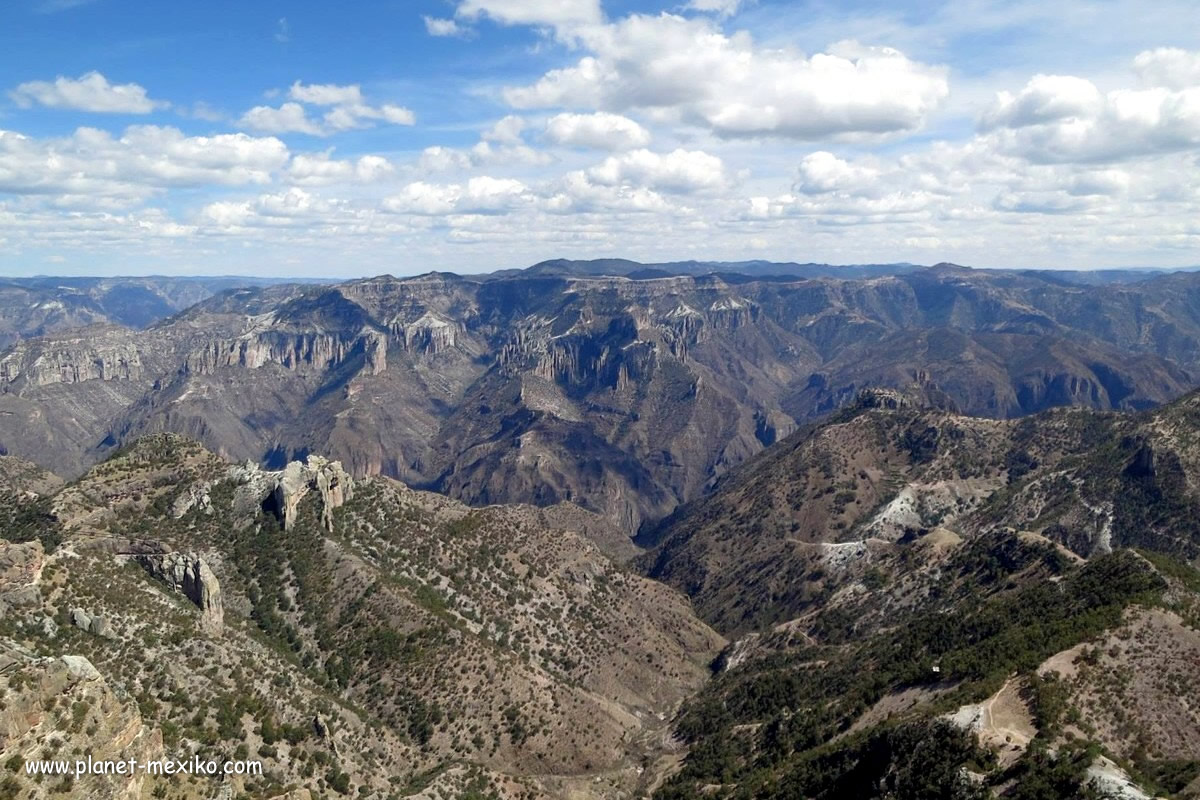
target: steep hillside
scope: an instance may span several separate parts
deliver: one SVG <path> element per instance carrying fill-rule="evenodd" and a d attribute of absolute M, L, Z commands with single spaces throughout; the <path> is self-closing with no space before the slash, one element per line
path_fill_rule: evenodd
<path fill-rule="evenodd" d="M 612 796 L 650 782 L 673 756 L 663 737 L 667 717 L 707 676 L 707 664 L 723 644 L 676 592 L 615 566 L 582 530 L 550 527 L 550 519 L 585 522 L 586 512 L 514 506 L 472 510 L 445 498 L 415 491 L 384 477 L 355 482 L 337 463 L 314 457 L 275 473 L 223 461 L 189 440 L 164 434 L 140 440 L 62 489 L 28 500 L 39 508 L 32 523 L 9 530 L 0 598 L 9 610 L 0 621 L 0 640 L 32 669 L 77 669 L 89 690 L 133 699 L 113 712 L 146 729 L 149 746 L 173 758 L 258 755 L 265 762 L 265 776 L 237 780 L 233 791 L 272 797 L 292 785 L 332 794 L 410 796 L 440 782 L 448 792 L 476 785 L 500 796 Z M 63 747 L 85 750 L 102 729 L 85 724 L 46 720 L 38 741 L 59 737 Z M 34 741 L 8 739 L 1 757 L 35 753 Z M 62 707 L 80 706 L 68 677 Z"/>
<path fill-rule="evenodd" d="M 975 419 L 921 406 L 897 392 L 872 391 L 827 422 L 801 430 L 724 479 L 710 497 L 685 506 L 659 528 L 657 547 L 638 561 L 650 574 L 691 593 L 701 615 L 734 639 L 715 665 L 719 676 L 686 705 L 675 730 L 691 747 L 681 769 L 661 788 L 658 797 L 882 797 L 1013 798 L 1194 796 L 1200 785 L 1200 750 L 1192 733 L 1200 721 L 1195 669 L 1200 619 L 1200 530 L 1196 525 L 1200 392 L 1148 413 L 1111 413 L 1065 408 L 1013 421 Z"/>
<path fill-rule="evenodd" d="M 1079 409 L 1060 409 L 1018 420 L 987 420 L 927 408 L 902 395 L 872 390 L 824 424 L 804 428 L 724 480 L 713 494 L 685 507 L 643 537 L 657 549 L 641 558 L 647 572 L 691 594 L 702 616 L 726 632 L 750 630 L 790 618 L 823 601 L 832 587 L 828 565 L 860 564 L 862 568 L 901 551 L 916 538 L 940 527 L 959 538 L 1004 528 L 1040 535 L 1085 558 L 1123 547 L 1143 547 L 1191 561 L 1200 556 L 1200 529 L 1193 517 L 1200 477 L 1196 431 L 1200 429 L 1200 394 L 1193 393 L 1163 407 L 1139 414 L 1098 413 Z"/>
<path fill-rule="evenodd" d="M 1065 558 L 1052 546 L 1008 536 L 984 538 L 935 560 L 936 567 L 910 567 L 907 578 L 859 599 L 859 605 L 889 604 L 887 626 L 861 625 L 855 609 L 834 605 L 811 616 L 808 626 L 782 626 L 761 641 L 735 643 L 720 675 L 685 706 L 676 729 L 691 747 L 683 766 L 655 795 L 659 798 L 976 798 L 1194 797 L 1189 787 L 1200 775 L 1200 749 L 1189 733 L 1197 724 L 1195 675 L 1187 665 L 1195 653 L 1196 629 L 1179 620 L 1196 612 L 1198 572 L 1177 562 L 1153 563 L 1130 551 L 1117 551 L 1081 564 Z"/>

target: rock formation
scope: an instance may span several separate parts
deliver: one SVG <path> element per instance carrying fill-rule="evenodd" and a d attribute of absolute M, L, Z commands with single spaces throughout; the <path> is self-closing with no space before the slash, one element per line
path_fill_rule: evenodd
<path fill-rule="evenodd" d="M 217 578 L 203 558 L 193 553 L 168 553 L 164 554 L 147 554 L 135 556 L 136 560 L 153 576 L 187 597 L 198 606 L 201 612 L 200 626 L 203 631 L 218 635 L 223 627 L 223 607 L 221 589 Z"/>
<path fill-rule="evenodd" d="M 293 461 L 279 474 L 271 497 L 274 510 L 287 531 L 294 526 L 298 504 L 310 491 L 315 490 L 319 493 L 322 504 L 321 521 L 327 530 L 332 530 L 332 512 L 351 498 L 353 494 L 353 480 L 338 461 L 330 461 L 322 457 L 310 455 L 306 462 Z"/>
<path fill-rule="evenodd" d="M 115 635 L 108 621 L 99 615 L 94 615 L 81 608 L 71 608 L 70 615 L 71 623 L 78 628 L 94 635 L 112 639 Z"/>
<path fill-rule="evenodd" d="M 46 754 L 48 742 L 57 745 L 58 758 L 77 758 L 76 754 L 87 753 L 96 761 L 137 759 L 141 764 L 164 756 L 161 733 L 145 724 L 135 702 L 120 697 L 85 656 L 67 655 L 56 658 L 38 658 L 8 643 L 0 646 L 0 689 L 6 700 L 0 712 L 0 756 L 4 761 L 55 758 Z M 146 777 L 141 771 L 131 775 L 80 775 L 71 780 L 33 781 L 22 768 L 12 772 L 6 783 L 16 783 L 22 797 L 74 797 L 110 800 L 140 798 Z M 79 726 L 62 727 L 60 706 L 82 713 Z"/>
<path fill-rule="evenodd" d="M 0 540 L 0 616 L 6 608 L 13 606 L 38 605 L 41 600 L 40 591 L 36 585 L 44 562 L 44 552 L 41 542 L 35 541 L 26 543 L 14 544 Z"/>
<path fill-rule="evenodd" d="M 11 384 L 23 378 L 25 383 L 35 386 L 79 383 L 93 380 L 124 381 L 141 379 L 143 371 L 141 353 L 130 332 L 117 328 L 102 327 L 88 330 L 84 334 L 62 335 L 56 338 L 39 339 L 19 343 L 0 360 L 0 383 Z"/>

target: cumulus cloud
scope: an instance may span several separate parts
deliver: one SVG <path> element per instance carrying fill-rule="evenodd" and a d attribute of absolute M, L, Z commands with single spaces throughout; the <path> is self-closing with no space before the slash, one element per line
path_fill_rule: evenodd
<path fill-rule="evenodd" d="M 427 172 L 441 172 L 453 170 L 464 170 L 501 165 L 506 166 L 522 166 L 545 165 L 555 160 L 548 154 L 523 144 L 494 144 L 489 141 L 481 141 L 469 148 L 454 148 L 442 146 L 432 146 L 423 150 L 417 162 L 418 169 Z"/>
<path fill-rule="evenodd" d="M 312 154 L 300 154 L 293 157 L 286 171 L 286 177 L 295 185 L 314 186 L 344 183 L 370 183 L 387 178 L 395 174 L 395 166 L 385 158 L 375 155 L 362 156 L 357 159 L 332 159 L 328 153 L 316 153 Z"/>
<path fill-rule="evenodd" d="M 295 132 L 318 136 L 325 135 L 325 131 L 317 122 L 310 119 L 304 107 L 298 103 L 289 102 L 277 107 L 257 106 L 245 112 L 239 121 L 241 126 L 257 131 L 276 134 Z"/>
<path fill-rule="evenodd" d="M 289 101 L 277 107 L 257 106 L 246 112 L 239 121 L 242 126 L 256 131 L 279 134 L 293 132 L 319 136 L 327 136 L 348 130 L 371 127 L 378 122 L 409 126 L 415 124 L 415 115 L 407 108 L 392 104 L 373 106 L 366 103 L 360 85 L 306 84 L 296 81 L 288 91 Z M 310 106 L 328 108 L 319 119 L 308 116 Z"/>
<path fill-rule="evenodd" d="M 1094 116 L 1103 109 L 1104 97 L 1094 84 L 1087 80 L 1073 76 L 1035 75 L 1019 93 L 1003 91 L 998 94 L 993 105 L 985 114 L 982 121 L 984 129 L 1003 127 L 1017 128 L 1072 118 Z"/>
<path fill-rule="evenodd" d="M 526 126 L 526 121 L 521 117 L 514 115 L 508 115 L 497 122 L 482 134 L 482 140 L 491 141 L 507 144 L 518 144 L 522 142 L 522 133 Z"/>
<path fill-rule="evenodd" d="M 534 198 L 528 186 L 521 181 L 487 176 L 475 176 L 464 184 L 435 184 L 424 182 L 413 182 L 404 187 L 400 194 L 385 198 L 383 208 L 393 213 L 438 216 L 454 214 L 504 214 L 519 206 L 529 204 Z"/>
<path fill-rule="evenodd" d="M 215 232 L 231 232 L 250 227 L 288 227 L 311 224 L 315 220 L 328 220 L 333 217 L 343 215 L 349 210 L 344 202 L 320 197 L 304 189 L 293 187 L 281 192 L 262 194 L 252 199 L 240 201 L 220 201 L 207 204 L 200 211 L 195 222 Z"/>
<path fill-rule="evenodd" d="M 1134 60 L 1133 67 L 1145 85 L 1178 89 L 1200 86 L 1200 51 L 1188 51 L 1178 48 L 1159 48 L 1139 53 Z"/>
<path fill-rule="evenodd" d="M 672 206 L 661 194 L 647 187 L 596 182 L 586 171 L 578 170 L 568 173 L 555 183 L 544 204 L 547 211 L 555 214 L 613 212 L 636 213 L 661 213 L 670 211 Z"/>
<path fill-rule="evenodd" d="M 147 96 L 147 89 L 135 83 L 112 84 L 100 72 L 92 71 L 74 79 L 60 76 L 53 81 L 34 81 L 23 83 L 8 93 L 10 97 L 19 107 L 28 108 L 36 104 L 48 107 L 102 113 L 146 114 L 169 105 L 166 101 L 153 100 Z"/>
<path fill-rule="evenodd" d="M 1200 54 L 1170 47 L 1141 52 L 1131 64 L 1141 83 L 1141 88 L 1122 88 L 1104 92 L 1083 77 L 1036 75 L 1018 92 L 1001 91 L 981 118 L 982 146 L 1041 164 L 1098 163 L 1124 161 L 1189 150 L 1200 145 Z"/>
<path fill-rule="evenodd" d="M 288 96 L 293 100 L 304 103 L 323 106 L 341 106 L 345 105 L 356 106 L 364 104 L 361 87 L 357 85 L 313 84 L 305 85 L 297 81 L 289 89 Z"/>
<path fill-rule="evenodd" d="M 603 112 L 589 114 L 561 113 L 551 118 L 546 124 L 546 137 L 554 143 L 576 147 L 618 151 L 644 147 L 649 144 L 651 137 L 648 131 L 637 122 L 621 115 Z"/>
<path fill-rule="evenodd" d="M 985 114 L 983 130 L 994 132 L 995 145 L 1000 149 L 1043 163 L 1112 161 L 1156 153 L 1178 151 L 1200 146 L 1200 87 L 1176 90 L 1163 87 L 1114 90 L 1102 95 L 1089 81 L 1078 78 L 1037 76 L 1019 93 L 1000 92 L 993 107 Z"/>
<path fill-rule="evenodd" d="M 437 145 L 424 149 L 417 163 L 418 168 L 427 172 L 440 172 L 452 170 L 465 170 L 496 165 L 516 166 L 545 165 L 555 160 L 548 154 L 530 147 L 524 143 L 523 133 L 527 125 L 526 119 L 516 115 L 508 115 L 481 132 L 480 141 L 470 148 L 455 148 Z"/>
<path fill-rule="evenodd" d="M 190 138 L 174 127 L 131 126 L 118 138 L 105 131 L 82 127 L 69 137 L 40 140 L 7 131 L 0 131 L 0 191 L 21 195 L 55 195 L 138 200 L 169 186 L 266 184 L 288 162 L 289 154 L 285 144 L 274 137 L 258 138 L 239 133 Z"/>
<path fill-rule="evenodd" d="M 677 149 L 665 155 L 642 149 L 618 156 L 613 156 L 587 171 L 588 177 L 596 183 L 609 186 L 626 184 L 675 193 L 685 193 L 714 191 L 727 187 L 730 182 L 723 160 L 706 152 Z"/>
<path fill-rule="evenodd" d="M 666 13 L 657 16 L 633 15 L 612 24 L 584 27 L 577 35 L 578 44 L 592 52 L 570 67 L 553 70 L 531 85 L 506 89 L 506 101 L 518 108 L 584 107 L 620 113 L 639 108 L 674 116 L 680 121 L 705 126 L 723 137 L 777 135 L 805 140 L 848 134 L 883 134 L 916 129 L 949 93 L 945 69 L 914 62 L 896 50 L 842 42 L 825 52 L 808 57 L 789 51 L 758 47 L 746 32 L 727 35 L 708 18 L 688 18 Z"/>
<path fill-rule="evenodd" d="M 475 19 L 484 16 L 506 25 L 535 25 L 560 26 L 585 23 L 592 24 L 600 22 L 603 17 L 599 0 L 460 0 L 455 16 L 465 19 Z"/>
<path fill-rule="evenodd" d="M 805 194 L 821 194 L 838 191 L 843 191 L 858 194 L 872 193 L 878 185 L 880 174 L 877 169 L 851 164 L 827 151 L 819 151 L 810 154 L 803 159 L 799 168 L 797 178 L 793 186 L 795 191 Z"/>

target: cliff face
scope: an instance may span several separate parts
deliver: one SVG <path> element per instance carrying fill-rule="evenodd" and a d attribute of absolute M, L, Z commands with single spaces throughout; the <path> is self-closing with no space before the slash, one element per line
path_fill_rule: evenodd
<path fill-rule="evenodd" d="M 144 375 L 141 350 L 135 342 L 133 333 L 122 328 L 99 327 L 48 338 L 18 343 L 0 358 L 0 382 L 28 387 L 39 387 L 57 384 L 72 384 L 95 380 L 108 381 L 139 381 Z"/>
<path fill-rule="evenodd" d="M 176 277 L 158 276 L 102 278 L 56 277 L 0 278 L 0 348 L 6 348 L 21 341 L 58 334 L 85 327 L 110 326 L 134 329 L 143 328 L 230 288 L 271 284 L 272 280 L 243 277 Z"/>
<path fill-rule="evenodd" d="M 1004 418 L 1063 404 L 1137 409 L 1167 400 L 1188 388 L 1200 348 L 1199 294 L 1177 285 L 1200 277 L 1171 276 L 1122 287 L 1059 286 L 1040 278 L 942 267 L 903 275 L 849 280 L 728 280 L 715 276 L 648 279 L 526 276 L 484 282 L 437 274 L 402 280 L 384 277 L 325 287 L 277 287 L 220 294 L 138 335 L 116 330 L 23 342 L 0 357 L 0 447 L 39 458 L 68 476 L 122 443 L 149 432 L 174 431 L 196 437 L 223 456 L 279 469 L 314 452 L 326 453 L 354 476 L 383 474 L 443 490 L 472 503 L 578 501 L 632 529 L 698 495 L 727 471 L 804 422 L 850 401 L 866 386 L 892 386 L 937 407 Z"/>

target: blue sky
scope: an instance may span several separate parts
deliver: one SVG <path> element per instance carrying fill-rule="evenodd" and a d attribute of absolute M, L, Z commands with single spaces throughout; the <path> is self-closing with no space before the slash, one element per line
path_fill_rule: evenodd
<path fill-rule="evenodd" d="M 853 2 L 558 0 L 444 0 L 357 3 L 259 2 L 156 3 L 115 0 L 11 0 L 0 12 L 0 273 L 232 273 L 346 276 L 448 269 L 467 272 L 526 265 L 545 258 L 622 256 L 644 260 L 761 258 L 846 263 L 949 260 L 981 266 L 1085 267 L 1200 264 L 1200 5 L 1194 2 Z"/>

